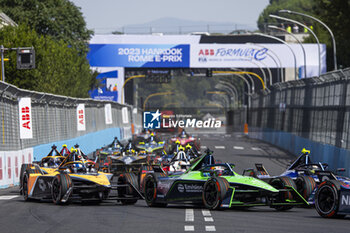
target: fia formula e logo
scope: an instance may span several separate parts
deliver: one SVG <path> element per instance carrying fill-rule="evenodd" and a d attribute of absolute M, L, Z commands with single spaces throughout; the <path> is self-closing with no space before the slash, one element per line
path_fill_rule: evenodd
<path fill-rule="evenodd" d="M 158 109 L 156 112 L 144 112 L 144 118 L 143 125 L 145 129 L 159 129 L 161 125 L 160 123 L 160 119 L 161 113 L 160 114 Z"/>

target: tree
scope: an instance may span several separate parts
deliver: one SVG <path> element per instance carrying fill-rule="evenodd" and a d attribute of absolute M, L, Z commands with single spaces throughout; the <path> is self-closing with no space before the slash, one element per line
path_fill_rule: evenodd
<path fill-rule="evenodd" d="M 7 26 L 0 30 L 0 40 L 4 46 L 8 48 L 21 47 L 34 47 L 36 55 L 36 68 L 31 70 L 16 70 L 16 52 L 5 53 L 5 56 L 10 58 L 10 61 L 5 63 L 5 73 L 6 81 L 22 88 L 31 90 L 51 93 L 76 97 L 88 97 L 88 92 L 92 86 L 96 81 L 95 76 L 92 72 L 85 56 L 81 56 L 77 50 L 70 47 L 68 43 L 62 40 L 57 40 L 50 36 L 46 36 L 40 35 L 26 25 L 21 25 L 14 27 Z"/>
<path fill-rule="evenodd" d="M 266 7 L 260 15 L 258 21 L 258 26 L 260 30 L 265 31 L 265 25 L 268 23 L 282 23 L 268 16 L 270 14 L 278 14 L 278 11 L 282 9 L 286 9 L 308 14 L 318 18 L 329 26 L 333 32 L 337 43 L 337 56 L 338 64 L 344 67 L 350 67 L 350 54 L 347 47 L 348 46 L 347 42 L 350 35 L 350 20 L 348 16 L 350 13 L 350 0 L 270 0 L 270 4 Z M 312 25 L 315 33 L 319 39 L 321 43 L 326 44 L 327 50 L 327 67 L 333 67 L 333 51 L 331 38 L 327 30 L 323 26 L 316 22 L 302 16 L 290 15 L 283 15 L 308 25 Z M 303 42 L 310 43 L 315 43 L 315 39 L 313 37 L 309 37 Z"/>
<path fill-rule="evenodd" d="M 65 40 L 69 45 L 79 49 L 84 54 L 87 50 L 86 44 L 93 33 L 92 31 L 87 29 L 85 21 L 79 7 L 76 6 L 68 0 L 0 0 L 0 9 L 17 23 L 19 24 L 24 23 L 28 25 L 41 35 L 49 35 L 58 40 Z"/>
<path fill-rule="evenodd" d="M 315 1 L 313 0 L 270 0 L 270 4 L 266 7 L 260 15 L 258 19 L 258 26 L 261 31 L 265 31 L 267 23 L 268 24 L 276 24 L 281 23 L 281 22 L 275 19 L 269 17 L 269 14 L 278 14 L 278 11 L 282 9 L 286 9 L 295 11 L 303 13 L 312 14 L 312 11 L 315 5 Z M 293 19 L 309 24 L 309 20 L 306 20 L 305 18 L 298 16 L 293 16 Z"/>
<path fill-rule="evenodd" d="M 348 41 L 350 37 L 350 21 L 349 17 L 350 11 L 350 0 L 315 0 L 316 4 L 314 12 L 321 20 L 329 26 L 334 34 L 337 44 L 337 61 L 340 66 L 345 67 L 350 67 L 350 55 L 348 47 Z M 330 38 L 329 33 L 324 30 L 323 35 L 327 34 L 326 35 L 328 40 L 326 42 L 328 49 L 332 46 Z M 331 49 L 326 52 L 332 56 L 326 60 L 333 61 L 333 53 Z"/>

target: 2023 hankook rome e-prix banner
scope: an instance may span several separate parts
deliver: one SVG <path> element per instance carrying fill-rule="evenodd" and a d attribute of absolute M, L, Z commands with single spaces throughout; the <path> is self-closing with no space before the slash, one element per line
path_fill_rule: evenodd
<path fill-rule="evenodd" d="M 111 100 L 120 102 L 122 93 L 121 89 L 124 82 L 124 68 L 256 68 L 260 67 L 277 68 L 295 68 L 302 69 L 307 66 L 307 77 L 317 76 L 320 62 L 322 73 L 326 72 L 326 48 L 324 44 L 320 44 L 320 49 L 321 61 L 319 61 L 318 50 L 318 44 L 304 44 L 306 64 L 305 64 L 303 50 L 299 44 L 290 44 L 290 48 L 283 44 L 274 43 L 266 44 L 255 44 L 229 43 L 225 44 L 201 43 L 201 36 L 195 35 L 112 35 L 95 35 L 90 42 L 90 51 L 88 55 L 88 59 L 91 67 L 101 73 L 98 77 L 104 86 L 90 93 L 92 97 L 98 99 Z M 301 77 L 303 77 L 303 72 L 299 72 Z"/>

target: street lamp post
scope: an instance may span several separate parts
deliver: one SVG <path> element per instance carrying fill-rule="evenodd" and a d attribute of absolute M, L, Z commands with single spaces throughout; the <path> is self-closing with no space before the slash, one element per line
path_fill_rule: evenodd
<path fill-rule="evenodd" d="M 303 24 L 295 20 L 294 20 L 287 18 L 274 15 L 270 14 L 269 17 L 275 18 L 277 19 L 286 21 L 294 23 L 304 28 L 305 28 L 310 31 L 310 32 L 314 37 L 316 40 L 318 47 L 319 64 L 319 77 L 321 74 L 321 60 L 320 43 L 318 37 L 316 35 L 310 28 Z"/>
<path fill-rule="evenodd" d="M 308 77 L 307 76 L 306 65 L 307 67 L 306 62 L 306 54 L 305 49 L 301 41 L 292 33 L 283 28 L 278 27 L 273 25 L 268 25 L 268 27 L 272 29 L 276 29 L 284 32 L 287 33 L 293 37 L 300 45 L 302 49 L 304 57 L 304 78 Z"/>
<path fill-rule="evenodd" d="M 310 18 L 316 21 L 322 25 L 327 29 L 331 36 L 332 40 L 333 47 L 334 63 L 334 70 L 337 70 L 337 64 L 336 47 L 336 43 L 335 38 L 332 31 L 331 30 L 325 23 L 318 19 L 310 15 L 304 14 L 305 13 L 296 12 L 288 10 L 281 10 L 278 12 L 282 13 L 286 13 L 300 15 L 305 17 Z"/>

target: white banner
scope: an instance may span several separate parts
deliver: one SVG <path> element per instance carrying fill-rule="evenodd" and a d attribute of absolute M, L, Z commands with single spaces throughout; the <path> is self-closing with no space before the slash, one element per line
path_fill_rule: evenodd
<path fill-rule="evenodd" d="M 290 49 L 285 44 L 192 44 L 191 46 L 190 67 L 199 68 L 248 68 L 268 67 L 271 68 L 279 68 L 279 60 L 281 63 L 281 67 L 304 67 L 304 56 L 302 48 L 299 44 L 289 44 L 295 55 L 296 59 L 296 64 L 294 64 L 294 56 Z M 302 44 L 305 50 L 307 67 L 314 67 L 318 69 L 319 64 L 318 49 L 318 44 Z M 326 48 L 324 44 L 321 44 L 321 62 L 322 72 L 326 72 Z"/>
<path fill-rule="evenodd" d="M 128 124 L 129 122 L 128 109 L 127 107 L 123 107 L 122 110 L 122 120 L 123 124 Z"/>
<path fill-rule="evenodd" d="M 78 104 L 77 109 L 77 130 L 80 131 L 84 131 L 86 130 L 86 126 L 85 109 L 85 105 L 83 104 Z"/>
<path fill-rule="evenodd" d="M 15 151 L 1 151 L 0 154 L 0 188 L 8 187 L 10 185 L 17 185 L 19 181 L 19 174 L 21 166 L 24 163 L 31 163 L 33 160 L 33 148 L 28 148 L 23 150 Z"/>
<path fill-rule="evenodd" d="M 29 139 L 33 138 L 32 124 L 31 109 L 31 98 L 27 97 L 23 98 L 20 98 L 19 101 L 18 105 L 19 107 L 19 115 L 20 133 L 20 139 Z"/>
<path fill-rule="evenodd" d="M 112 124 L 113 122 L 112 117 L 112 113 L 111 104 L 105 104 L 105 123 L 108 124 Z"/>

